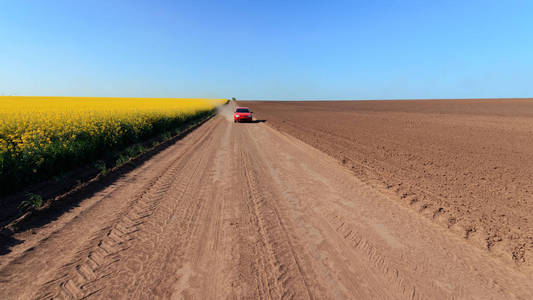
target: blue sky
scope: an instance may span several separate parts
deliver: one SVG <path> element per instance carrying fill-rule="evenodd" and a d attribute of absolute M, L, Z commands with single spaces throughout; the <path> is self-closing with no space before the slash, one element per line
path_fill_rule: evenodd
<path fill-rule="evenodd" d="M 236 97 L 240 99 L 365 99 L 533 97 L 533 1 L 230 1 L 0 1 L 0 95 L 187 97 Z"/>

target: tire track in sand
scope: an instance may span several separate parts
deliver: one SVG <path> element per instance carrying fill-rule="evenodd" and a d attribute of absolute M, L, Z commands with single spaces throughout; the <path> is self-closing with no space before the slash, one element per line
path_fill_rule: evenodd
<path fill-rule="evenodd" d="M 86 246 L 79 250 L 73 260 L 60 268 L 57 272 L 56 277 L 43 285 L 34 298 L 42 299 L 59 298 L 86 298 L 97 293 L 102 289 L 97 282 L 110 277 L 113 273 L 108 270 L 111 265 L 120 261 L 122 253 L 131 247 L 131 243 L 135 238 L 134 234 L 141 230 L 142 226 L 158 206 L 159 202 L 166 196 L 173 182 L 178 182 L 182 187 L 184 182 L 189 183 L 194 177 L 179 173 L 184 169 L 183 165 L 189 157 L 197 149 L 190 147 L 183 155 L 178 157 L 158 176 L 152 179 L 141 193 L 136 196 L 130 209 L 110 225 L 103 228 L 97 232 L 88 241 Z M 202 147 L 208 140 L 212 139 L 212 135 L 206 133 L 198 143 L 198 147 Z M 210 132 L 214 130 L 215 125 L 211 124 Z M 177 178 L 183 180 L 176 180 L 178 174 L 182 175 Z M 186 184 L 182 189 L 186 190 Z M 190 170 L 197 170 L 196 167 Z"/>
<path fill-rule="evenodd" d="M 250 228 L 257 236 L 258 240 L 255 244 L 253 253 L 257 254 L 252 260 L 256 269 L 258 298 L 313 298 L 305 278 L 303 269 L 277 210 L 276 205 L 272 198 L 272 194 L 258 183 L 258 178 L 266 174 L 257 174 L 257 170 L 265 169 L 260 164 L 259 157 L 251 157 L 252 151 L 244 148 L 249 146 L 243 133 L 244 127 L 237 134 L 237 142 L 239 146 L 238 159 L 242 164 L 242 182 L 246 184 L 243 207 L 248 215 Z"/>

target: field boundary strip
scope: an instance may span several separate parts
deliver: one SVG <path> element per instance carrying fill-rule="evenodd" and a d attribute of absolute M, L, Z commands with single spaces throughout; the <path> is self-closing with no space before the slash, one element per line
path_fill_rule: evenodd
<path fill-rule="evenodd" d="M 134 169 L 142 162 L 152 157 L 174 143 L 182 139 L 196 129 L 217 115 L 216 108 L 205 117 L 195 122 L 180 132 L 160 142 L 156 145 L 148 148 L 144 151 L 132 157 L 120 164 L 109 169 L 105 174 L 99 172 L 91 178 L 73 187 L 54 196 L 44 200 L 42 207 L 19 214 L 0 224 L 1 231 L 0 234 L 4 235 L 12 233 L 16 231 L 20 231 L 21 227 L 31 227 L 32 219 L 37 218 L 52 210 L 61 203 L 68 202 L 68 198 L 87 189 L 91 186 L 108 179 L 112 181 L 117 177 Z"/>

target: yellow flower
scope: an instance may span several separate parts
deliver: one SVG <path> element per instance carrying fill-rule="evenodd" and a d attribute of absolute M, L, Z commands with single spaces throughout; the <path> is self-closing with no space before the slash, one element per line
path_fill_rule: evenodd
<path fill-rule="evenodd" d="M 123 141 L 126 135 L 135 135 L 145 132 L 149 132 L 158 121 L 171 119 L 180 120 L 203 111 L 208 111 L 225 102 L 225 99 L 185 99 L 163 98 L 94 98 L 72 97 L 0 97 L 0 151 L 12 157 L 19 157 L 29 155 L 32 161 L 38 161 L 36 155 L 44 155 L 52 158 L 77 151 L 82 151 L 81 156 L 87 154 L 95 148 L 105 146 L 112 146 Z M 83 136 L 83 141 L 79 140 Z"/>

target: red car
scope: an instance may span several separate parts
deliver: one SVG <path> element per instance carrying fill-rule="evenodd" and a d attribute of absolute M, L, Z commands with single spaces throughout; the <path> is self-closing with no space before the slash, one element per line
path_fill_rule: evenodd
<path fill-rule="evenodd" d="M 251 122 L 252 120 L 252 111 L 251 111 L 246 107 L 237 107 L 234 113 L 234 122 Z"/>

